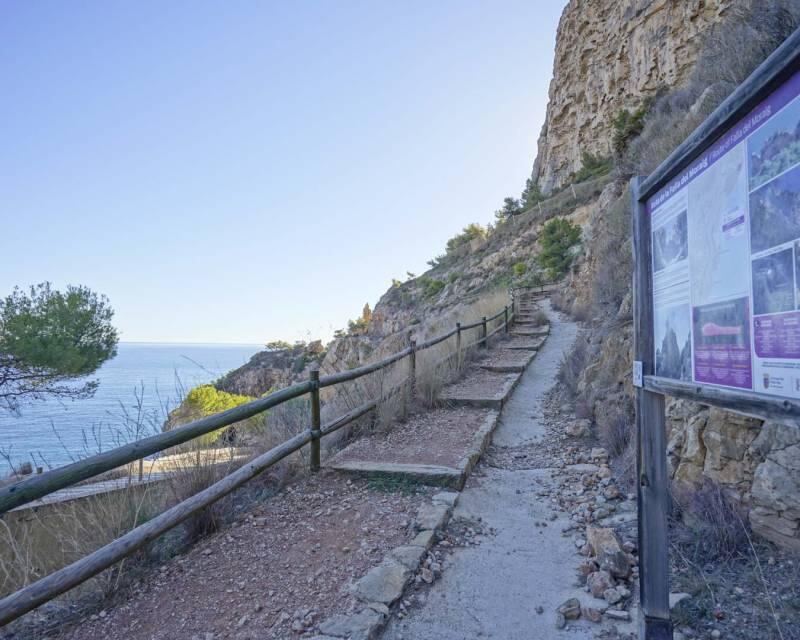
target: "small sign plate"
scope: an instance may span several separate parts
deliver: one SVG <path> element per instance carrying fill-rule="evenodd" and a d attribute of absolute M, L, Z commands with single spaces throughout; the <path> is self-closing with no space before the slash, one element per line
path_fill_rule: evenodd
<path fill-rule="evenodd" d="M 643 369 L 641 361 L 633 361 L 633 384 L 635 387 L 642 388 L 643 386 Z"/>

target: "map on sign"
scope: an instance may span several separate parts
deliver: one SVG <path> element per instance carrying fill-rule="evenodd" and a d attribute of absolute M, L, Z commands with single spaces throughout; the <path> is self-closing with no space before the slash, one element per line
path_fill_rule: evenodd
<path fill-rule="evenodd" d="M 723 386 L 800 399 L 800 71 L 731 128 L 694 163 L 647 201 L 647 212 L 651 216 L 655 365 L 656 376 Z"/>

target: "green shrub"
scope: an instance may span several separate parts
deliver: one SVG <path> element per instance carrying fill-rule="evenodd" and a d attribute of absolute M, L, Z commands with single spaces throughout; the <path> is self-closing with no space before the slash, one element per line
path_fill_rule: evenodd
<path fill-rule="evenodd" d="M 519 262 L 514 264 L 512 268 L 513 273 L 515 277 L 520 278 L 526 273 L 527 269 L 527 265 L 523 262 Z"/>
<path fill-rule="evenodd" d="M 448 281 L 451 285 L 452 284 L 459 280 L 461 276 L 461 274 L 457 272 L 451 272 L 448 277 Z"/>
<path fill-rule="evenodd" d="M 537 257 L 537 262 L 546 271 L 551 280 L 562 276 L 567 270 L 571 264 L 573 256 L 570 249 L 580 241 L 581 229 L 564 218 L 555 218 L 545 223 L 540 240 L 542 251 Z"/>
<path fill-rule="evenodd" d="M 348 321 L 348 328 L 347 333 L 350 335 L 357 335 L 366 332 L 368 326 L 368 322 L 363 317 L 357 319 Z"/>
<path fill-rule="evenodd" d="M 521 195 L 520 202 L 521 209 L 524 210 L 530 209 L 545 198 L 540 189 L 538 183 L 531 178 L 527 178 L 525 188 Z"/>
<path fill-rule="evenodd" d="M 292 372 L 295 374 L 299 374 L 304 370 L 307 363 L 307 359 L 304 353 L 295 359 L 292 364 Z"/>
<path fill-rule="evenodd" d="M 439 255 L 432 259 L 427 262 L 427 263 L 431 268 L 435 268 L 445 263 L 447 258 L 447 255 Z"/>
<path fill-rule="evenodd" d="M 612 141 L 614 150 L 617 155 L 621 155 L 627 148 L 630 142 L 640 134 L 644 128 L 646 118 L 650 110 L 653 103 L 653 98 L 648 98 L 641 106 L 632 113 L 626 109 L 620 110 L 612 121 L 613 129 Z"/>
<path fill-rule="evenodd" d="M 277 351 L 288 350 L 292 348 L 292 345 L 285 341 L 281 340 L 277 340 L 269 342 L 265 345 L 266 350 L 271 351 Z"/>
<path fill-rule="evenodd" d="M 489 231 L 478 223 L 471 223 L 463 229 L 461 233 L 447 241 L 447 253 L 451 253 L 464 245 L 469 243 L 473 240 L 486 238 Z"/>
<path fill-rule="evenodd" d="M 509 219 L 509 218 L 522 212 L 519 201 L 511 197 L 505 197 L 503 207 L 495 212 L 495 217 L 499 224 L 501 223 Z"/>
<path fill-rule="evenodd" d="M 194 388 L 187 394 L 186 401 L 189 405 L 203 415 L 209 415 L 230 409 L 250 401 L 254 398 L 247 396 L 229 393 L 224 391 L 220 391 L 211 385 L 201 385 Z"/>
<path fill-rule="evenodd" d="M 425 276 L 419 277 L 419 282 L 422 286 L 423 295 L 428 298 L 436 296 L 445 288 L 445 282 Z"/>
<path fill-rule="evenodd" d="M 342 335 L 335 335 L 335 337 L 344 337 L 344 335 L 360 335 L 365 333 L 368 331 L 370 322 L 372 317 L 372 311 L 368 303 L 366 303 L 363 309 L 360 317 L 354 320 L 349 320 L 347 333 L 342 332 Z"/>
<path fill-rule="evenodd" d="M 609 173 L 613 168 L 613 160 L 609 157 L 596 156 L 585 151 L 582 155 L 582 166 L 580 170 L 574 174 L 574 182 L 582 182 Z"/>
<path fill-rule="evenodd" d="M 201 385 L 194 388 L 187 394 L 184 404 L 192 416 L 203 417 L 231 409 L 251 401 L 251 397 L 221 391 L 210 385 Z M 205 435 L 198 439 L 201 444 L 207 446 L 215 443 L 230 427 L 226 427 Z"/>

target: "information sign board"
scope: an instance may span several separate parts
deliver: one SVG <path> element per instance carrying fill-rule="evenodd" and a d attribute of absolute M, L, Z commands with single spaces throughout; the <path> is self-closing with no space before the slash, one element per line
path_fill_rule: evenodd
<path fill-rule="evenodd" d="M 656 376 L 800 399 L 800 71 L 776 88 L 688 166 L 646 201 L 646 210 L 650 218 L 651 240 L 654 361 Z"/>

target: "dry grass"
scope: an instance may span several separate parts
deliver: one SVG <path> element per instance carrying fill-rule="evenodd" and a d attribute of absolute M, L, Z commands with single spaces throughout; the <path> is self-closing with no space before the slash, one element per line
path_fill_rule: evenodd
<path fill-rule="evenodd" d="M 549 319 L 546 313 L 540 309 L 536 311 L 532 314 L 531 319 L 534 325 L 543 325 L 548 323 Z"/>
<path fill-rule="evenodd" d="M 701 566 L 711 562 L 729 561 L 735 558 L 745 556 L 749 553 L 749 541 L 750 533 L 744 508 L 735 498 L 708 478 L 698 487 L 673 487 L 673 530 L 676 541 L 683 549 L 683 553 L 692 563 Z"/>
<path fill-rule="evenodd" d="M 557 378 L 559 382 L 567 392 L 570 399 L 575 399 L 578 394 L 578 385 L 582 374 L 588 362 L 589 356 L 589 348 L 587 340 L 583 336 L 579 336 L 571 350 L 564 355 L 559 367 Z"/>
<path fill-rule="evenodd" d="M 171 504 L 177 504 L 191 497 L 209 487 L 240 466 L 243 461 L 231 456 L 232 449 L 220 450 L 200 449 L 198 445 L 195 456 L 178 456 L 171 465 L 164 484 L 168 489 Z M 185 540 L 188 544 L 217 530 L 222 523 L 230 519 L 233 511 L 232 505 L 233 497 L 230 495 L 191 516 L 182 524 Z"/>
<path fill-rule="evenodd" d="M 5 594 L 15 591 L 80 558 L 124 534 L 154 515 L 162 506 L 163 495 L 152 485 L 129 485 L 117 491 L 51 505 L 32 510 L 17 511 L 7 515 L 0 522 L 0 593 Z M 118 586 L 127 572 L 142 564 L 143 557 L 134 557 L 114 569 L 100 574 L 71 595 L 72 598 L 91 594 L 105 597 Z"/>

